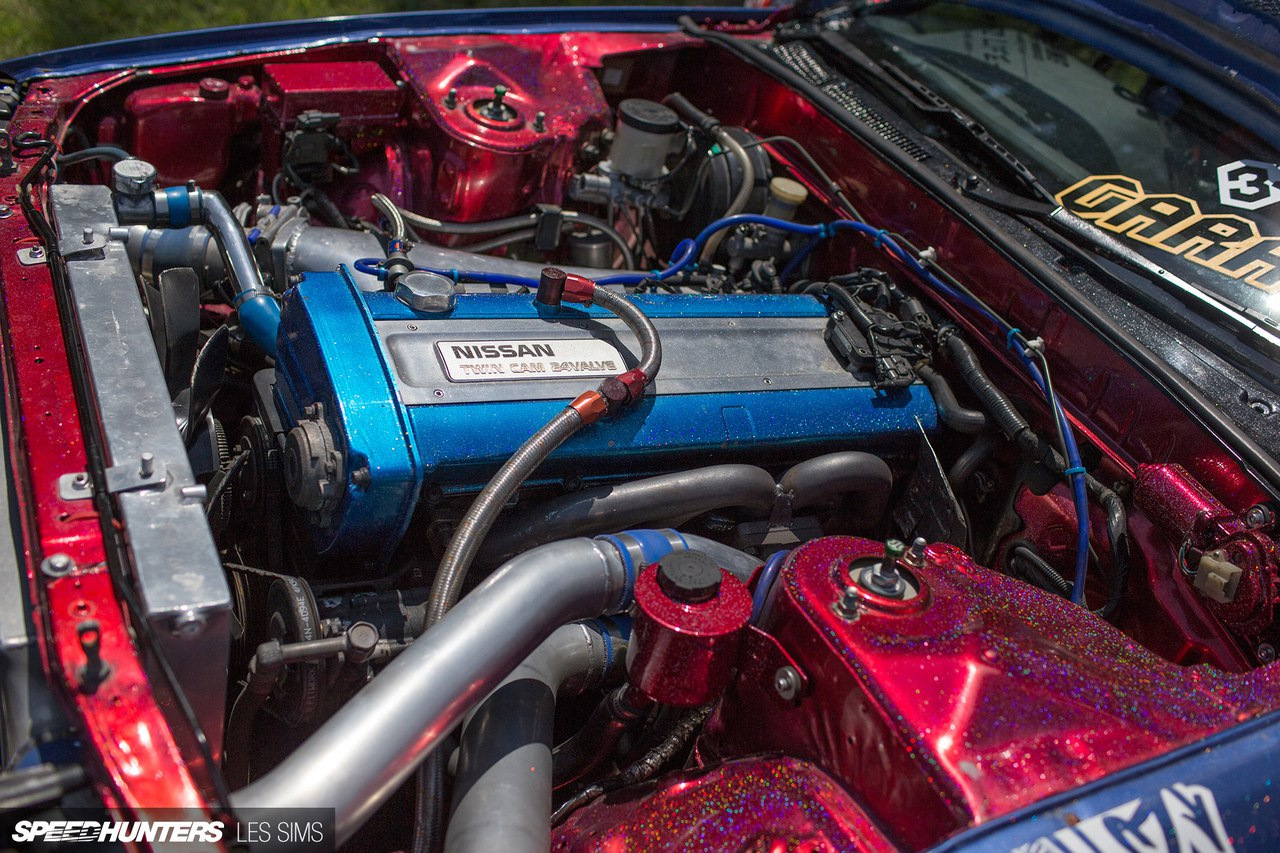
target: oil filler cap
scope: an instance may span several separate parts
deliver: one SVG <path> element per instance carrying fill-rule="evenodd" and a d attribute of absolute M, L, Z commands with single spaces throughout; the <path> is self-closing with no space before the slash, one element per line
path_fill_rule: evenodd
<path fill-rule="evenodd" d="M 691 604 L 705 602 L 715 598 L 719 590 L 722 578 L 721 569 L 713 559 L 699 552 L 681 551 L 666 555 L 657 563 L 657 582 L 661 591 L 671 598 L 682 603 Z"/>
<path fill-rule="evenodd" d="M 396 299 L 416 311 L 424 313 L 447 313 L 453 310 L 456 304 L 455 285 L 449 277 L 434 272 L 415 270 L 402 275 L 397 282 L 395 292 Z"/>

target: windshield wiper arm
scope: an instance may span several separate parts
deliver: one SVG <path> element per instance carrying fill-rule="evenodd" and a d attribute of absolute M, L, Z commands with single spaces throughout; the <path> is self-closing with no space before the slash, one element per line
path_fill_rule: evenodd
<path fill-rule="evenodd" d="M 846 70 L 854 71 L 864 78 L 880 84 L 906 100 L 911 106 L 975 144 L 979 151 L 1009 176 L 1029 190 L 1036 198 L 1056 203 L 1052 195 L 1040 182 L 1036 174 L 988 132 L 982 124 L 894 64 L 879 61 L 867 55 L 839 31 L 824 29 L 816 33 L 819 42 L 839 57 Z"/>

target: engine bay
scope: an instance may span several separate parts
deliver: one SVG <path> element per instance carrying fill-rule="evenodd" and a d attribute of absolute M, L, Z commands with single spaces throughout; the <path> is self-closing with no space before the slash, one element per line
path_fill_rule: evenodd
<path fill-rule="evenodd" d="M 48 200 L 110 458 L 98 483 L 60 486 L 68 504 L 113 495 L 135 556 L 127 577 L 182 689 L 213 766 L 190 747 L 198 788 L 215 800 L 221 776 L 234 807 L 332 803 L 349 849 L 529 849 L 531 833 L 561 850 L 621 849 L 667 818 L 727 850 L 796 837 L 835 849 L 920 849 L 1280 707 L 1275 660 L 1279 561 L 1273 498 L 1217 438 L 1100 334 L 1031 281 L 1030 261 L 999 251 L 902 169 L 909 160 L 958 185 L 968 171 L 942 148 L 895 125 L 886 108 L 844 83 L 825 84 L 848 114 L 838 118 L 732 51 L 687 33 L 574 33 L 394 38 L 44 81 L 14 116 L 58 145 Z M 802 45 L 742 34 L 741 45 L 815 82 L 831 71 Z"/>

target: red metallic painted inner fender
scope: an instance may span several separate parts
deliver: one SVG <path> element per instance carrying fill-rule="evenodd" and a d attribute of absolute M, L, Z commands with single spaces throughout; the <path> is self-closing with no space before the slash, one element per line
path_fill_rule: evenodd
<path fill-rule="evenodd" d="M 740 677 L 713 718 L 701 748 L 711 760 L 777 750 L 818 762 L 846 781 L 900 842 L 919 850 L 957 831 L 1166 752 L 1280 703 L 1280 682 L 1273 667 L 1238 676 L 1204 666 L 1182 668 L 1156 657 L 1100 619 L 1062 599 L 978 565 L 953 546 L 930 545 L 924 565 L 912 570 L 931 587 L 927 606 L 889 611 L 864 607 L 853 620 L 835 610 L 851 559 L 881 556 L 882 544 L 837 536 L 807 543 L 788 557 L 759 625 L 774 636 L 806 677 L 807 689 L 791 703 L 778 696 L 770 679 Z"/>
<path fill-rule="evenodd" d="M 60 315 L 48 262 L 23 266 L 12 250 L 0 260 L 3 292 L 6 409 L 10 425 L 10 458 L 20 487 L 14 490 L 27 544 L 27 569 L 45 663 L 52 685 L 84 732 L 98 776 L 93 780 L 106 802 L 128 808 L 203 807 L 209 789 L 193 777 L 203 769 L 180 750 L 167 718 L 153 693 L 149 674 L 133 643 L 128 614 L 108 572 L 100 518 L 89 501 L 67 501 L 58 494 L 59 477 L 87 470 L 83 435 L 88 426 L 78 410 L 62 325 L 72 320 Z M 12 136 L 31 131 L 41 138 L 52 135 L 67 110 L 73 112 L 118 77 L 100 74 L 35 85 L 8 127 Z M 78 629 L 88 620 L 97 621 L 101 658 L 110 669 L 109 677 L 94 692 L 81 689 L 78 671 L 86 660 Z M 18 210 L 18 183 L 35 163 L 38 152 L 16 154 L 17 173 L 0 179 L 0 197 L 11 209 Z M 39 242 L 21 216 L 0 219 L 0 233 L 11 247 L 30 247 Z M 38 570 L 41 559 L 56 552 L 69 556 L 77 568 L 65 577 L 53 579 Z"/>
<path fill-rule="evenodd" d="M 710 769 L 686 771 L 666 776 L 653 783 L 608 796 L 573 814 L 552 836 L 552 850 L 568 852 L 642 850 L 701 851 L 805 851 L 809 853 L 886 853 L 897 849 L 878 828 L 861 803 L 819 767 L 811 763 L 787 757 L 736 760 Z"/>
<path fill-rule="evenodd" d="M 430 147 L 435 166 L 434 180 L 424 182 L 412 201 L 420 212 L 440 218 L 467 221 L 512 215 L 536 202 L 561 203 L 561 191 L 571 171 L 578 141 L 605 128 L 610 111 L 594 75 L 575 61 L 572 47 L 557 36 L 473 39 L 466 51 L 460 51 L 456 38 L 407 39 L 395 41 L 392 57 L 417 97 L 414 125 L 439 129 Z M 507 122 L 487 121 L 477 106 L 493 98 L 496 85 L 506 87 L 505 102 L 515 115 Z"/>

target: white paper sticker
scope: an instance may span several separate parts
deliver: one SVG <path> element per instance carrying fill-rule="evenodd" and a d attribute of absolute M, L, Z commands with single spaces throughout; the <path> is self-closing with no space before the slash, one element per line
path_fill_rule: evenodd
<path fill-rule="evenodd" d="M 460 382 L 613 376 L 627 369 L 621 354 L 612 344 L 596 339 L 564 339 L 516 340 L 497 340 L 438 341 L 436 348 L 446 374 L 451 382 Z"/>

